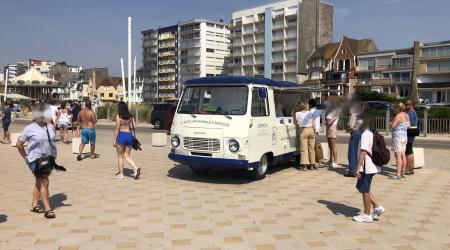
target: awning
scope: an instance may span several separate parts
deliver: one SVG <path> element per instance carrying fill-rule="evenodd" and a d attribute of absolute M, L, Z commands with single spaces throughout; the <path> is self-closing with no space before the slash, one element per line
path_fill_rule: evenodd
<path fill-rule="evenodd" d="M 17 100 L 30 100 L 31 98 L 20 94 L 12 93 L 8 93 L 6 96 L 7 98 Z M 4 96 L 3 92 L 2 94 L 1 92 L 0 96 Z"/>
<path fill-rule="evenodd" d="M 418 84 L 418 88 L 422 90 L 428 90 L 426 89 L 433 90 L 440 90 L 438 89 L 446 90 L 450 89 L 450 82 L 434 82 L 432 83 L 420 83 Z"/>

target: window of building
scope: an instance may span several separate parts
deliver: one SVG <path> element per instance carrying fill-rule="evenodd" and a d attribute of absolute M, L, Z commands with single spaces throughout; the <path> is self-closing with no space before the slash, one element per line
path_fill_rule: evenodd
<path fill-rule="evenodd" d="M 379 72 L 376 72 L 372 73 L 372 79 L 380 79 L 380 73 Z"/>
<path fill-rule="evenodd" d="M 383 73 L 382 76 L 383 74 L 383 79 L 389 79 L 390 77 L 389 73 Z"/>
<path fill-rule="evenodd" d="M 113 93 L 109 93 L 109 97 L 112 98 L 113 97 Z"/>
<path fill-rule="evenodd" d="M 180 53 L 181 56 L 187 56 L 188 55 L 188 51 L 186 50 L 181 50 Z"/>
<path fill-rule="evenodd" d="M 338 62 L 338 71 L 343 71 L 344 69 L 344 64 L 343 66 L 344 62 L 341 58 Z"/>
<path fill-rule="evenodd" d="M 252 91 L 252 95 L 251 112 L 252 117 L 258 117 L 269 116 L 269 111 L 268 98 L 262 99 L 260 97 L 260 89 L 265 89 L 265 90 L 267 94 L 267 89 L 265 88 L 254 87 Z"/>
<path fill-rule="evenodd" d="M 183 58 L 184 59 L 180 59 L 180 64 L 187 64 L 187 59 Z"/>
<path fill-rule="evenodd" d="M 207 23 L 207 27 L 215 27 L 215 25 L 211 23 Z"/>
<path fill-rule="evenodd" d="M 215 52 L 215 50 L 211 48 L 206 48 L 206 52 L 213 53 Z"/>
<path fill-rule="evenodd" d="M 345 54 L 346 53 L 346 49 L 344 47 L 342 50 L 342 54 Z"/>
<path fill-rule="evenodd" d="M 346 59 L 345 62 L 345 69 L 346 71 L 350 70 L 351 66 L 351 64 L 350 59 Z"/>
<path fill-rule="evenodd" d="M 104 97 L 104 93 L 100 93 L 100 97 Z"/>
<path fill-rule="evenodd" d="M 384 68 L 392 66 L 391 65 L 391 61 L 392 63 L 391 57 L 381 57 L 377 58 L 377 66 L 380 67 Z"/>

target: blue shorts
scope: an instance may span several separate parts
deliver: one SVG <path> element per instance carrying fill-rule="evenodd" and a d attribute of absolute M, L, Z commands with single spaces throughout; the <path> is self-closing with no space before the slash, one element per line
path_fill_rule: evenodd
<path fill-rule="evenodd" d="M 360 193 L 368 193 L 370 192 L 372 179 L 375 174 L 367 174 L 363 172 L 360 172 L 361 177 L 359 178 L 357 182 L 356 187 Z"/>
<path fill-rule="evenodd" d="M 116 140 L 117 144 L 121 145 L 130 146 L 130 148 L 133 144 L 133 138 L 134 138 L 132 133 L 130 132 L 119 131 L 119 133 Z"/>
<path fill-rule="evenodd" d="M 84 144 L 95 144 L 96 142 L 96 132 L 94 128 L 85 128 L 81 129 L 81 143 Z"/>
<path fill-rule="evenodd" d="M 8 120 L 2 120 L 2 125 L 4 132 L 7 132 L 9 130 L 10 122 L 12 121 Z"/>

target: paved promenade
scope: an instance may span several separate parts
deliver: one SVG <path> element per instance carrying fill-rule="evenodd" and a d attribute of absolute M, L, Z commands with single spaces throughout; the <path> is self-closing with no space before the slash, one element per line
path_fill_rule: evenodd
<path fill-rule="evenodd" d="M 138 136 L 143 143 L 144 152 L 134 152 L 133 156 L 143 169 L 142 178 L 136 181 L 130 177 L 119 181 L 113 177 L 117 171 L 115 151 L 112 147 L 112 130 L 101 129 L 98 134 L 98 151 L 102 156 L 98 159 L 86 159 L 79 163 L 71 153 L 71 145 L 58 144 L 59 154 L 58 161 L 68 169 L 68 173 L 54 173 L 50 179 L 51 199 L 57 218 L 50 221 L 29 212 L 33 177 L 19 157 L 16 148 L 0 145 L 1 172 L 0 179 L 0 249 L 237 249 L 450 249 L 450 162 L 450 155 L 448 149 L 426 151 L 426 167 L 404 181 L 392 181 L 386 177 L 392 173 L 392 169 L 388 169 L 374 178 L 373 190 L 380 202 L 387 210 L 380 220 L 370 224 L 357 224 L 350 219 L 362 208 L 361 198 L 355 189 L 355 179 L 342 177 L 343 168 L 333 170 L 323 169 L 316 171 L 301 172 L 286 165 L 273 168 L 265 180 L 254 182 L 248 180 L 239 172 L 214 172 L 208 176 L 200 177 L 193 175 L 187 167 L 173 164 L 167 157 L 168 148 L 152 148 L 149 133 Z M 346 151 L 344 145 L 339 145 L 340 162 L 345 163 Z M 18 131 L 22 128 L 16 126 L 11 129 Z"/>

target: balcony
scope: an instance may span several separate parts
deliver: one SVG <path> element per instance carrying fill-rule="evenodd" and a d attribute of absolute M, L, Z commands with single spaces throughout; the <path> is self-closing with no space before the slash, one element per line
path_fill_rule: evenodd
<path fill-rule="evenodd" d="M 157 72 L 162 73 L 175 73 L 175 69 L 173 68 L 170 68 L 166 69 L 159 69 L 159 71 Z"/>
<path fill-rule="evenodd" d="M 164 52 L 158 53 L 159 58 L 160 57 L 166 57 L 175 56 L 175 51 L 166 51 L 168 52 Z"/>
<path fill-rule="evenodd" d="M 175 48 L 176 44 L 174 43 L 169 43 L 167 44 L 161 44 L 160 43 L 159 48 Z"/>
<path fill-rule="evenodd" d="M 393 64 L 391 65 L 390 65 L 389 69 L 392 70 L 412 69 L 412 65 L 410 64 Z"/>
<path fill-rule="evenodd" d="M 162 65 L 175 65 L 176 61 L 174 60 L 166 60 L 162 61 L 158 61 L 160 62 L 157 64 Z"/>
<path fill-rule="evenodd" d="M 159 40 L 161 41 L 168 40 L 176 39 L 176 38 L 175 34 L 170 34 L 172 35 L 163 35 L 159 36 Z"/>
<path fill-rule="evenodd" d="M 159 80 L 161 82 L 171 82 L 176 81 L 176 78 L 174 77 L 160 77 Z"/>

